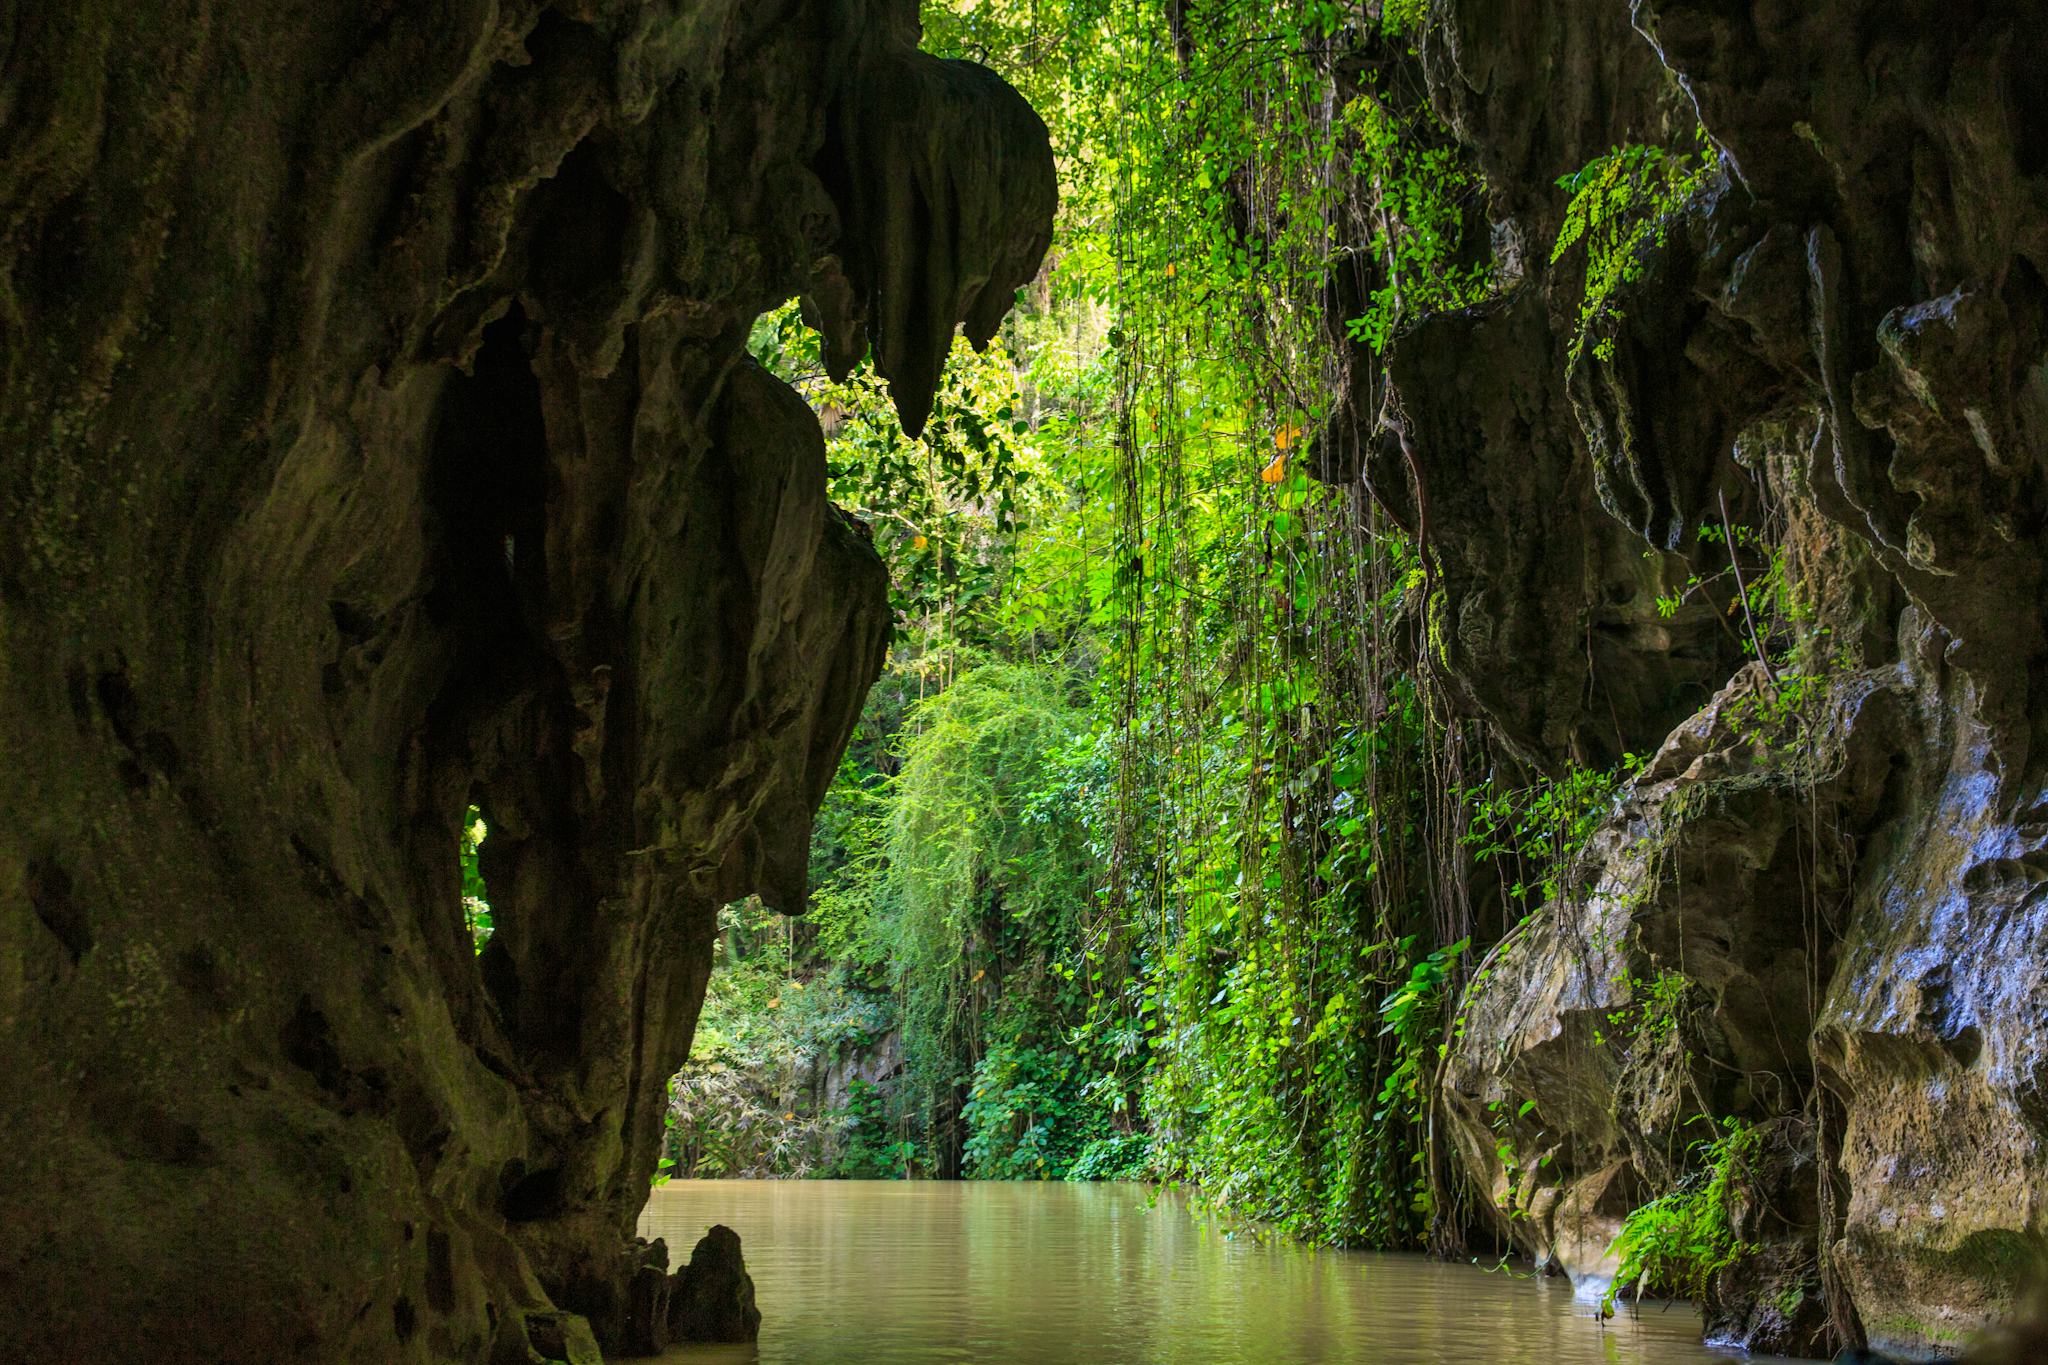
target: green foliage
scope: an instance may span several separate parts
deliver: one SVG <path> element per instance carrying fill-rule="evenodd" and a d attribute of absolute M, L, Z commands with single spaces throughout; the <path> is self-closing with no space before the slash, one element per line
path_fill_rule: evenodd
<path fill-rule="evenodd" d="M 1350 149 L 1350 171 L 1355 180 L 1372 187 L 1377 209 L 1366 253 L 1385 269 L 1364 313 L 1345 322 L 1347 335 L 1381 353 L 1403 325 L 1425 316 L 1476 304 L 1492 291 L 1492 274 L 1486 261 L 1460 264 L 1466 218 L 1485 190 L 1482 179 L 1467 163 L 1425 103 L 1404 114 L 1376 94 L 1356 97 L 1344 109 L 1341 125 Z M 1385 23 L 1420 23 L 1425 4 L 1390 7 Z"/>
<path fill-rule="evenodd" d="M 1067 1170 L 1065 1178 L 1069 1182 L 1145 1180 L 1155 1172 L 1155 1156 L 1151 1139 L 1142 1132 L 1124 1132 L 1097 1137 L 1082 1147 Z"/>
<path fill-rule="evenodd" d="M 903 708 L 896 733 L 877 748 L 851 750 L 821 812 L 814 841 L 813 952 L 894 998 L 907 1068 L 901 1082 L 904 1126 L 922 1137 L 925 1162 L 944 1172 L 959 1163 L 988 1175 L 1058 1177 L 1081 1145 L 1106 1128 L 1116 1091 L 1088 1088 L 1098 1077 L 1066 1038 L 1084 997 L 1070 967 L 1097 873 L 1083 819 L 1092 804 L 1085 790 L 1100 781 L 1097 747 L 1086 732 L 1087 716 L 1061 669 L 991 663 L 965 672 L 949 687 Z M 1012 1114 L 1033 1116 L 1008 1137 Z"/>
<path fill-rule="evenodd" d="M 739 904 L 723 909 L 716 965 L 698 1025 L 690 1062 L 671 1084 L 667 1146 L 674 1173 L 686 1176 L 785 1176 L 831 1173 L 858 1132 L 858 1117 L 816 1112 L 813 1099 L 817 1076 L 832 1061 L 864 1050 L 894 1026 L 888 1002 L 828 971 L 804 979 L 793 975 L 783 926 L 755 904 Z"/>
<path fill-rule="evenodd" d="M 908 920 L 920 926 L 898 944 L 906 948 L 921 935 L 949 943 L 967 927 L 971 910 L 995 910 L 1033 930 L 1088 894 L 1084 873 L 1059 814 L 1035 800 L 1084 722 L 1053 676 L 1019 665 L 991 665 L 975 670 L 917 709 L 889 815 L 890 874 Z"/>
<path fill-rule="evenodd" d="M 816 936 L 816 952 L 822 960 L 841 964 L 867 981 L 885 978 L 891 950 L 887 842 L 892 785 L 852 748 L 845 757 L 815 821 L 811 857 L 811 908 L 808 921 Z"/>
<path fill-rule="evenodd" d="M 1582 241 L 1586 249 L 1586 280 L 1570 351 L 1570 362 L 1576 366 L 1589 334 L 1601 332 L 1593 347 L 1597 358 L 1613 360 L 1613 330 L 1624 316 L 1617 301 L 1622 292 L 1643 278 L 1654 252 L 1664 247 L 1672 220 L 1718 171 L 1718 153 L 1701 127 L 1694 151 L 1673 153 L 1656 146 L 1634 143 L 1617 146 L 1576 171 L 1559 178 L 1557 185 L 1571 196 L 1550 258 L 1555 263 Z"/>
<path fill-rule="evenodd" d="M 967 1133 L 964 1151 L 964 1173 L 975 1179 L 1062 1179 L 1069 1175 L 1082 1149 L 1108 1136 L 1107 1114 L 1085 1100 L 1078 1059 L 1065 1048 L 1025 1047 L 997 1041 L 978 1061 L 962 1116 Z"/>
<path fill-rule="evenodd" d="M 756 321 L 749 348 L 758 362 L 797 387 L 818 411 L 827 433 L 828 490 L 834 502 L 862 519 L 890 568 L 899 627 L 969 610 L 998 586 L 1002 547 L 1017 529 L 1019 509 L 1039 460 L 1021 406 L 1017 372 L 1000 340 L 981 354 L 956 337 L 925 431 L 915 440 L 904 435 L 881 377 L 866 360 L 842 383 L 833 384 L 825 373 L 818 334 L 803 325 L 794 302 Z"/>
<path fill-rule="evenodd" d="M 1350 43 L 1417 34 L 1426 5 L 1376 6 L 1377 35 L 1363 35 L 1336 6 L 1270 7 L 1230 1 L 1178 11 L 1173 44 L 1130 31 L 1075 61 L 1073 78 L 1093 95 L 1098 156 L 1116 170 L 1097 216 L 1077 228 L 1098 279 L 1114 285 L 1106 358 L 1087 373 L 1112 380 L 1112 422 L 1077 421 L 1058 432 L 1073 499 L 1047 507 L 1059 530 L 1019 550 L 1020 576 L 1086 584 L 1085 624 L 1100 655 L 1093 708 L 1110 781 L 1089 824 L 1099 886 L 1068 970 L 1088 995 L 1075 1045 L 1094 1060 L 1091 1090 L 1113 1114 L 1143 1117 L 1159 1174 L 1195 1183 L 1211 1200 L 1309 1238 L 1415 1245 L 1436 1207 L 1425 1149 L 1429 1041 L 1387 1033 L 1373 1004 L 1409 983 L 1419 963 L 1463 931 L 1439 920 L 1430 880 L 1450 812 L 1432 772 L 1445 737 L 1404 641 L 1423 575 L 1415 550 L 1359 489 L 1330 488 L 1309 477 L 1305 458 L 1327 411 L 1328 369 L 1354 341 L 1377 348 L 1430 312 L 1477 302 L 1491 277 L 1464 234 L 1484 189 L 1399 72 L 1347 101 L 1329 74 Z M 1326 284 L 1361 278 L 1350 335 L 1331 334 Z M 1394 1105 L 1378 1100 L 1407 1051 Z"/>
<path fill-rule="evenodd" d="M 1614 795 L 1625 775 L 1642 767 L 1643 759 L 1630 753 L 1616 770 L 1600 770 L 1571 765 L 1557 778 L 1542 776 L 1522 787 L 1505 787 L 1493 782 L 1474 785 L 1461 794 L 1468 822 L 1463 839 L 1475 860 L 1501 862 L 1509 896 L 1528 909 L 1557 900 L 1570 889 L 1590 839 L 1612 808 Z"/>
<path fill-rule="evenodd" d="M 1414 33 L 1422 28 L 1429 13 L 1430 0 L 1383 0 L 1381 8 L 1381 24 L 1383 31 L 1390 35 L 1401 35 Z"/>
<path fill-rule="evenodd" d="M 479 849 L 487 835 L 488 828 L 477 807 L 473 805 L 467 808 L 459 842 L 459 864 L 462 884 L 461 897 L 466 927 L 470 933 L 475 951 L 480 953 L 493 932 L 494 924 L 486 886 L 480 870 Z"/>
<path fill-rule="evenodd" d="M 872 1082 L 857 1078 L 850 1083 L 847 1109 L 843 1116 L 843 1145 L 831 1172 L 836 1178 L 857 1179 L 901 1178 L 909 1172 L 916 1150 L 915 1142 L 895 1136 L 899 1125 L 882 1090 Z"/>
<path fill-rule="evenodd" d="M 1717 1137 L 1694 1145 L 1700 1168 L 1677 1189 L 1630 1212 L 1608 1253 L 1619 1258 L 1618 1271 L 1602 1299 L 1608 1310 L 1627 1288 L 1698 1299 L 1704 1295 L 1712 1276 L 1754 1253 L 1756 1247 L 1738 1240 L 1731 1225 L 1732 1202 L 1738 1182 L 1761 1144 L 1761 1131 L 1739 1119 L 1729 1117 Z"/>
<path fill-rule="evenodd" d="M 1608 1022 L 1637 1042 L 1656 1050 L 1677 1043 L 1692 983 L 1683 974 L 1667 969 L 1660 969 L 1647 979 L 1629 975 L 1621 983 L 1630 995 L 1630 1003 L 1625 1009 L 1608 1013 Z"/>
<path fill-rule="evenodd" d="M 1020 1047 L 1057 1030 L 1057 1018 L 1073 1001 L 1072 985 L 1052 968 L 1079 936 L 1079 918 L 1091 900 L 1091 870 L 1076 813 L 1055 799 L 1065 763 L 1080 736 L 1083 717 L 1048 673 L 1022 665 L 988 665 L 964 675 L 954 686 L 916 709 L 888 810 L 887 865 L 876 907 L 890 918 L 882 931 L 902 1015 L 906 1062 L 933 1115 L 941 1115 L 982 1057 L 985 1041 L 1001 1026 Z"/>
<path fill-rule="evenodd" d="M 1428 1070 L 1440 1056 L 1446 980 L 1454 964 L 1469 946 L 1469 940 L 1461 940 L 1417 958 L 1406 982 L 1380 1003 L 1381 1036 L 1393 1036 L 1399 1061 L 1387 1071 L 1374 1117 L 1381 1120 L 1398 1111 L 1414 1122 L 1423 1118 Z M 1404 951 L 1413 952 L 1417 941 L 1413 935 L 1402 943 Z"/>

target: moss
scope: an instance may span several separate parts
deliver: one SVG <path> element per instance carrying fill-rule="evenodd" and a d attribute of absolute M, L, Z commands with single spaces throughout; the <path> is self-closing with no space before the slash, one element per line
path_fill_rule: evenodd
<path fill-rule="evenodd" d="M 1866 1317 L 1864 1323 L 1867 1336 L 1874 1343 L 1886 1344 L 1923 1343 L 1936 1347 L 1961 1346 L 1966 1339 L 1966 1334 L 1952 1327 L 1934 1324 L 1910 1313 L 1891 1313 Z"/>
<path fill-rule="evenodd" d="M 1443 592 L 1433 592 L 1426 597 L 1424 607 L 1426 640 L 1429 654 L 1447 668 L 1453 665 L 1448 643 L 1448 595 Z"/>
<path fill-rule="evenodd" d="M 2041 1239 L 2010 1229 L 1991 1229 L 1974 1233 L 1964 1239 L 1947 1258 L 1949 1265 L 2000 1296 L 2014 1296 L 2048 1261 L 2048 1251 Z"/>

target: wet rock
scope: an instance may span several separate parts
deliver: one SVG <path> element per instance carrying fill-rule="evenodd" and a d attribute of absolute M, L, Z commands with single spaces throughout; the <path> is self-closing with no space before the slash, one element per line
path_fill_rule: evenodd
<path fill-rule="evenodd" d="M 1819 1280 L 1816 1135 L 1806 1120 L 1816 1079 L 1807 1041 L 1816 1020 L 1811 981 L 1829 977 L 1840 947 L 1826 910 L 1847 893 L 1846 848 L 1879 810 L 1909 690 L 1897 671 L 1846 678 L 1831 704 L 1833 743 L 1794 762 L 1758 718 L 1770 684 L 1753 666 L 1672 737 L 1618 798 L 1615 814 L 1590 843 L 1577 892 L 1529 917 L 1482 965 L 1463 1002 L 1463 1028 L 1445 1063 L 1446 1111 L 1455 1151 L 1479 1181 L 1498 1234 L 1594 1289 L 1616 1273 L 1611 1246 L 1630 1210 L 1674 1186 L 1694 1168 L 1690 1152 L 1731 1116 L 1757 1127 L 1761 1139 L 1743 1170 L 1731 1219 L 1735 1239 L 1760 1249 L 1710 1288 L 1708 1322 L 1715 1337 L 1773 1353 L 1811 1352 L 1827 1326 Z M 1810 841 L 1816 811 L 1831 843 Z"/>
<path fill-rule="evenodd" d="M 579 1315 L 552 1310 L 524 1310 L 511 1317 L 492 1360 L 494 1365 L 604 1365 L 589 1324 Z"/>
<path fill-rule="evenodd" d="M 625 1322 L 622 1334 L 623 1348 L 628 1355 L 656 1355 L 667 1347 L 670 1289 L 667 1249 L 663 1241 L 658 1239 L 645 1247 L 626 1284 Z"/>
<path fill-rule="evenodd" d="M 756 1306 L 753 1281 L 745 1268 L 739 1235 L 725 1225 L 714 1225 L 694 1248 L 689 1262 L 672 1277 L 669 1304 L 669 1334 L 675 1341 L 748 1342 L 757 1339 L 762 1316 Z"/>
<path fill-rule="evenodd" d="M 1363 482 L 1435 562 L 1422 634 L 1445 695 L 1523 767 L 1543 771 L 1654 751 L 1593 839 L 1575 887 L 1507 936 L 1468 988 L 1445 1074 L 1447 1131 L 1495 1231 L 1585 1279 L 1609 1272 L 1605 1247 L 1630 1201 L 1666 1192 L 1692 1168 L 1689 1146 L 1731 1116 L 1757 1126 L 1768 1146 L 1734 1212 L 1761 1249 L 1710 1287 L 1710 1330 L 1761 1350 L 1859 1343 L 1907 1358 L 1958 1351 L 1976 1328 L 2009 1312 L 2048 1224 L 2041 1201 L 2012 1194 L 2048 1188 L 2048 748 L 2048 273 L 2048 175 L 2026 5 L 1885 8 L 1857 0 L 1762 6 L 1671 0 L 1593 7 L 1552 0 L 1449 0 L 1419 42 L 1360 44 L 1361 93 L 1426 82 L 1430 109 L 1488 181 L 1463 238 L 1491 244 L 1500 294 L 1470 309 L 1419 321 L 1380 358 L 1355 351 L 1316 457 L 1326 478 Z M 1591 347 L 1568 359 L 1585 281 L 1582 261 L 1549 258 L 1566 200 L 1554 181 L 1623 143 L 1686 150 L 1695 117 L 1714 143 L 1695 198 L 1661 225 Z M 1725 594 L 1666 618 L 1672 584 L 1726 572 L 1723 519 L 1774 544 L 1802 599 L 1812 733 L 1755 744 L 1735 715 L 1777 685 L 1743 668 L 1742 616 Z M 1367 264 L 1331 286 L 1333 315 L 1349 318 L 1384 280 Z"/>

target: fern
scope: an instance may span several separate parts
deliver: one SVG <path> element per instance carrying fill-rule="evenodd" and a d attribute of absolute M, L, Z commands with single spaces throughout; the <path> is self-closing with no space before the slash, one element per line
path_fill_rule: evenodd
<path fill-rule="evenodd" d="M 1728 1118 L 1721 1137 L 1694 1145 L 1703 1156 L 1703 1168 L 1677 1189 L 1630 1212 L 1609 1251 L 1620 1263 L 1601 1303 L 1610 1312 L 1619 1294 L 1633 1284 L 1640 1294 L 1646 1286 L 1679 1298 L 1701 1298 L 1713 1276 L 1758 1250 L 1737 1237 L 1730 1216 L 1736 1176 L 1754 1156 L 1761 1142 L 1761 1132 L 1741 1119 Z"/>
<path fill-rule="evenodd" d="M 1697 131 L 1697 151 L 1672 154 L 1655 145 L 1622 144 L 1555 182 L 1571 196 L 1550 258 L 1554 265 L 1582 241 L 1587 251 L 1586 279 L 1569 353 L 1572 367 L 1578 364 L 1590 331 L 1600 324 L 1606 333 L 1593 344 L 1596 357 L 1610 362 L 1614 355 L 1613 329 L 1625 316 L 1615 301 L 1621 292 L 1642 277 L 1656 251 L 1665 245 L 1671 221 L 1706 184 L 1718 164 L 1718 156 L 1703 128 Z"/>

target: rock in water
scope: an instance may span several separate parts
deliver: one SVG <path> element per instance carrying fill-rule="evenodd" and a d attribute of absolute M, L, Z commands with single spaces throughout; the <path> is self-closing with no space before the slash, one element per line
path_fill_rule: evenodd
<path fill-rule="evenodd" d="M 761 1315 L 755 1304 L 754 1284 L 745 1268 L 739 1235 L 725 1225 L 714 1225 L 693 1249 L 690 1262 L 671 1278 L 668 1331 L 674 1341 L 749 1342 L 758 1339 Z"/>
<path fill-rule="evenodd" d="M 508 1316 L 491 1358 L 494 1365 L 602 1365 L 602 1356 L 587 1321 L 578 1314 L 548 1309 L 544 1310 L 523 1310 Z"/>
<path fill-rule="evenodd" d="M 671 1278 L 667 1273 L 668 1255 L 665 1243 L 658 1239 L 639 1250 L 633 1271 L 627 1282 L 623 1335 L 625 1351 L 630 1355 L 656 1355 L 666 1348 L 669 1338 L 668 1324 Z"/>

